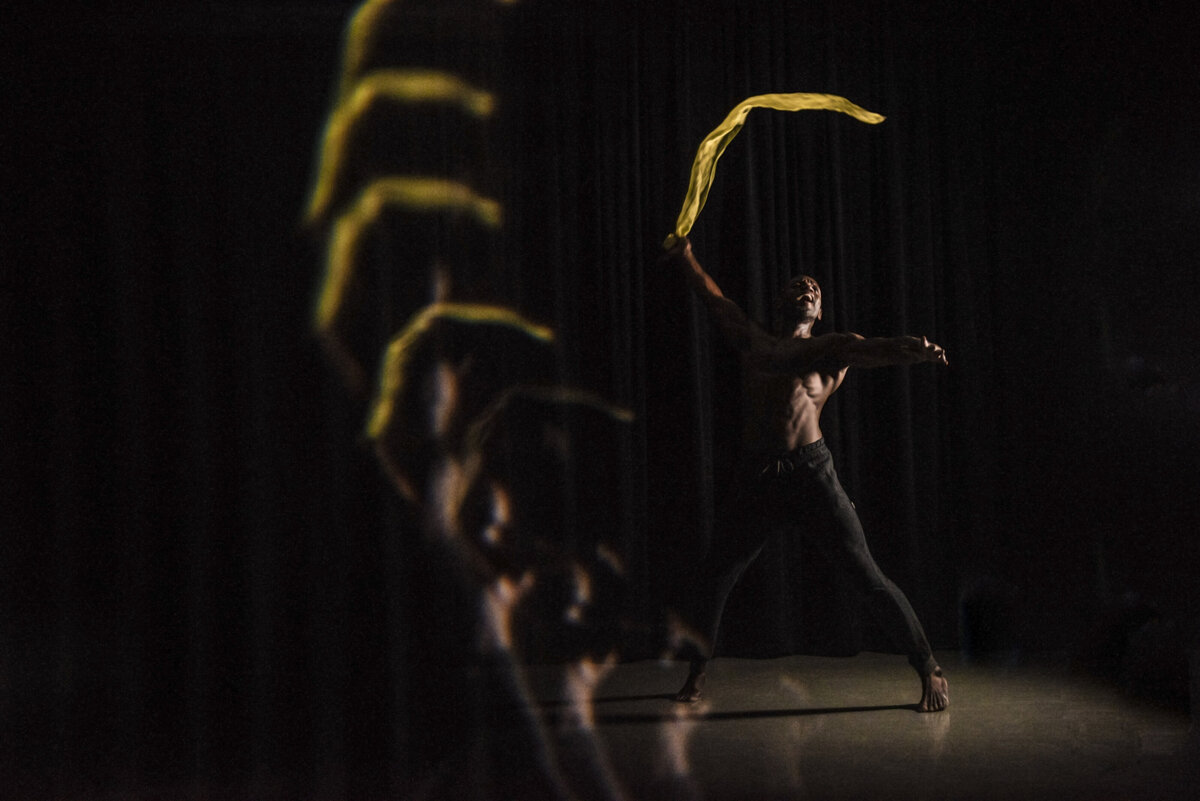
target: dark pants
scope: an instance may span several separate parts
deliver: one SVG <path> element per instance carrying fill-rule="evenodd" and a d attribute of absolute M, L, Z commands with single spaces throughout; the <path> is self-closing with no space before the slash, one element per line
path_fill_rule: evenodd
<path fill-rule="evenodd" d="M 745 459 L 739 467 L 732 499 L 719 517 L 714 543 L 702 564 L 691 617 L 698 634 L 708 639 L 685 654 L 691 661 L 693 673 L 701 670 L 712 655 L 726 599 L 746 567 L 757 557 L 768 539 L 778 533 L 812 532 L 814 543 L 834 568 L 842 570 L 898 650 L 907 654 L 910 664 L 924 676 L 938 667 L 922 628 L 907 598 L 880 570 L 869 552 L 856 510 L 838 481 L 831 454 L 822 439 L 786 454 Z"/>

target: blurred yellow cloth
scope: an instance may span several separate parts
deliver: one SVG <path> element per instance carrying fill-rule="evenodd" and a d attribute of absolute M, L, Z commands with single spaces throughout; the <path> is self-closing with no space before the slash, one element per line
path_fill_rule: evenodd
<path fill-rule="evenodd" d="M 885 120 L 883 116 L 866 110 L 840 96 L 816 93 L 785 93 L 752 96 L 738 104 L 727 116 L 724 121 L 701 142 L 693 164 L 687 193 L 673 233 L 667 237 L 664 247 L 668 249 L 679 239 L 688 234 L 705 202 L 715 174 L 716 162 L 743 125 L 750 110 L 754 108 L 767 108 L 787 111 L 810 110 L 832 110 L 848 114 L 865 123 L 877 124 Z"/>

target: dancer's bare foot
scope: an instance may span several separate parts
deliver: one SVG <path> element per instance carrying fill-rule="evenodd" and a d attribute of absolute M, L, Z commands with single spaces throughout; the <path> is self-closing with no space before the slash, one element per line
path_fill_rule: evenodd
<path fill-rule="evenodd" d="M 922 696 L 918 706 L 918 712 L 934 712 L 943 710 L 948 707 L 948 683 L 942 673 L 941 669 L 937 668 L 931 674 L 922 676 Z"/>
<path fill-rule="evenodd" d="M 699 700 L 702 694 L 702 689 L 707 675 L 703 672 L 696 673 L 690 672 L 683 686 L 676 694 L 674 700 L 683 703 L 693 703 Z"/>

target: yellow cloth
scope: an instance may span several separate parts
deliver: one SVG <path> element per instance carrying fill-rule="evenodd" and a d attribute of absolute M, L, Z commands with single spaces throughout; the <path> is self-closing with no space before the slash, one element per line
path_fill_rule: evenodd
<path fill-rule="evenodd" d="M 555 339 L 554 332 L 547 327 L 534 323 L 516 312 L 503 307 L 482 304 L 438 302 L 425 307 L 411 318 L 404 330 L 393 338 L 389 344 L 384 359 L 381 386 L 368 427 L 368 436 L 372 439 L 380 438 L 391 422 L 396 401 L 403 391 L 410 357 L 416 345 L 431 327 L 440 319 L 450 319 L 462 322 L 507 325 L 538 341 L 551 342 Z"/>
<path fill-rule="evenodd" d="M 679 239 L 688 234 L 705 202 L 715 174 L 716 162 L 730 142 L 741 129 L 750 110 L 754 108 L 768 108 L 787 111 L 808 110 L 832 110 L 848 114 L 865 123 L 877 124 L 885 120 L 883 116 L 866 110 L 840 96 L 816 93 L 785 93 L 753 96 L 739 103 L 727 116 L 724 121 L 701 142 L 693 164 L 687 193 L 673 233 L 667 237 L 664 247 L 668 249 Z"/>

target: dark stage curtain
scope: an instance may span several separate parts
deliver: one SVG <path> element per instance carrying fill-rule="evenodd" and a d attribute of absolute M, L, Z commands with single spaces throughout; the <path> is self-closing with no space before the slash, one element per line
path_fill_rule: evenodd
<path fill-rule="evenodd" d="M 827 297 L 822 331 L 925 335 L 945 346 L 952 365 L 853 371 L 824 415 L 828 439 L 877 561 L 913 602 L 936 648 L 1062 646 L 1107 599 L 1171 582 L 1154 600 L 1188 622 L 1196 516 L 1193 317 L 1178 298 L 1196 297 L 1195 273 L 1180 254 L 1197 244 L 1180 199 L 1185 173 L 1164 167 L 1191 143 L 1134 102 L 1156 57 L 1175 66 L 1189 21 L 1165 14 L 1112 37 L 1098 67 L 1083 39 L 1062 46 L 1064 23 L 949 4 L 529 2 L 504 10 L 492 51 L 472 54 L 502 106 L 489 157 L 506 213 L 496 298 L 556 330 L 563 383 L 578 385 L 635 412 L 616 449 L 624 460 L 606 515 L 627 558 L 626 615 L 641 626 L 623 657 L 658 656 L 652 622 L 693 580 L 692 568 L 714 533 L 712 511 L 729 483 L 739 407 L 734 361 L 679 278 L 659 264 L 697 144 L 737 102 L 759 92 L 812 91 L 840 94 L 888 119 L 878 127 L 826 112 L 755 112 L 725 155 L 693 236 L 697 254 L 724 291 L 766 323 L 773 291 L 796 272 L 815 276 Z M 17 52 L 15 133 L 20 137 L 5 167 L 4 312 L 8 459 L 0 588 L 1 783 L 15 798 L 208 783 L 216 788 L 290 776 L 313 797 L 353 797 L 427 774 L 441 745 L 426 736 L 440 719 L 470 718 L 449 666 L 470 658 L 455 623 L 470 617 L 363 438 L 368 399 L 349 390 L 310 331 L 324 244 L 301 224 L 353 3 L 145 5 L 54 20 L 18 15 L 29 49 Z M 798 542 L 771 542 L 730 599 L 719 655 L 852 654 L 888 650 L 869 622 Z M 453 137 L 430 151 L 454 162 Z M 1100 287 L 1126 284 L 1128 306 Z"/>
<path fill-rule="evenodd" d="M 697 253 L 726 293 L 766 325 L 773 292 L 795 273 L 810 272 L 826 287 L 825 330 L 852 330 L 868 335 L 925 334 L 962 356 L 947 373 L 925 368 L 854 371 L 824 420 L 844 482 L 859 506 L 877 558 L 910 595 L 937 641 L 952 646 L 956 635 L 956 550 L 964 538 L 988 536 L 994 463 L 966 443 L 990 440 L 992 423 L 971 400 L 985 394 L 990 381 L 985 212 L 977 183 L 982 157 L 969 147 L 979 139 L 978 121 L 960 114 L 964 88 L 944 61 L 955 59 L 958 47 L 943 34 L 950 21 L 930 15 L 800 4 L 715 7 L 684 4 L 671 11 L 640 9 L 624 14 L 530 11 L 520 52 L 529 54 L 537 103 L 549 104 L 550 149 L 529 150 L 528 173 L 544 177 L 522 191 L 543 220 L 531 234 L 551 242 L 545 263 L 576 266 L 551 277 L 552 316 L 586 363 L 611 374 L 610 392 L 638 406 L 644 452 L 648 598 L 668 601 L 686 587 L 694 561 L 710 541 L 713 509 L 727 485 L 739 427 L 736 366 L 678 276 L 656 263 L 655 247 L 672 227 L 696 145 L 738 101 L 754 94 L 808 88 L 839 94 L 890 118 L 876 128 L 833 114 L 756 111 L 720 162 L 716 184 L 692 236 Z M 798 543 L 772 542 L 732 598 L 722 653 L 762 656 L 800 651 L 853 652 L 863 644 L 854 608 Z M 554 41 L 549 54 L 533 42 Z M 887 646 L 868 631 L 871 646 Z"/>

